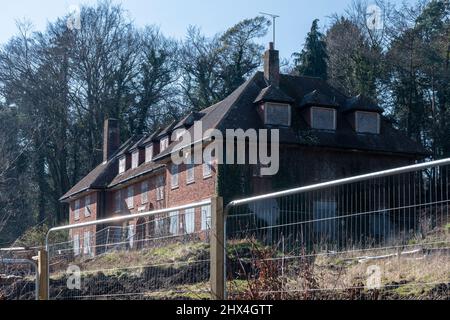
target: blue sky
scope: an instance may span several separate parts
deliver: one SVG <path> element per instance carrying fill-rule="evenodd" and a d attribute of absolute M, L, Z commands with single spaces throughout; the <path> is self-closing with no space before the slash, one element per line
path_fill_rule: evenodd
<path fill-rule="evenodd" d="M 314 18 L 320 18 L 321 28 L 329 22 L 328 17 L 334 13 L 344 13 L 345 9 L 350 5 L 352 0 L 221 0 L 114 0 L 115 3 L 121 3 L 138 26 L 143 26 L 147 24 L 154 24 L 160 27 L 164 34 L 177 38 L 183 38 L 189 25 L 198 25 L 206 35 L 211 35 L 224 30 L 242 19 L 256 16 L 260 11 L 274 13 L 281 16 L 277 23 L 277 47 L 280 51 L 282 57 L 289 58 L 292 53 L 299 50 Z M 32 22 L 36 30 L 44 30 L 48 21 L 52 21 L 68 12 L 70 6 L 83 3 L 95 4 L 97 0 L 11 0 L 1 2 L 0 19 L 0 43 L 7 41 L 16 31 L 15 20 L 26 18 Z M 271 33 L 260 42 L 267 44 L 271 39 Z"/>

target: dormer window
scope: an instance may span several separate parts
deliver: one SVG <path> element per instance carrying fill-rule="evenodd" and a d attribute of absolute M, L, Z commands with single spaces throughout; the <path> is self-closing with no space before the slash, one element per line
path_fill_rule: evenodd
<path fill-rule="evenodd" d="M 139 150 L 137 150 L 132 153 L 132 169 L 134 169 L 138 167 L 139 165 Z"/>
<path fill-rule="evenodd" d="M 312 128 L 322 130 L 336 130 L 336 110 L 331 108 L 315 107 L 311 107 L 311 117 L 310 122 Z"/>
<path fill-rule="evenodd" d="M 160 149 L 162 153 L 165 149 L 167 149 L 169 145 L 169 137 L 167 137 L 163 138 L 160 142 Z"/>
<path fill-rule="evenodd" d="M 283 126 L 287 127 L 291 125 L 291 107 L 289 104 L 273 103 L 265 103 L 264 108 L 265 114 L 264 112 L 265 122 L 266 125 Z"/>
<path fill-rule="evenodd" d="M 153 145 L 151 144 L 149 145 L 147 145 L 145 149 L 145 162 L 148 163 L 152 161 L 153 157 Z"/>
<path fill-rule="evenodd" d="M 121 174 L 125 172 L 126 170 L 126 156 L 124 156 L 119 159 L 119 174 Z"/>
<path fill-rule="evenodd" d="M 360 111 L 356 111 L 355 114 L 355 129 L 357 133 L 361 133 L 378 134 L 380 133 L 380 114 L 373 112 Z"/>

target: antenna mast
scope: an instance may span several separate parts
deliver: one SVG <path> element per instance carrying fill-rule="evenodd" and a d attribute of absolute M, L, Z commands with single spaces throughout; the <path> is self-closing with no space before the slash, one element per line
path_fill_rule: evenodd
<path fill-rule="evenodd" d="M 276 29 L 276 19 L 280 17 L 279 15 L 272 14 L 270 13 L 260 12 L 260 14 L 271 17 L 273 21 L 273 42 L 275 48 Z"/>

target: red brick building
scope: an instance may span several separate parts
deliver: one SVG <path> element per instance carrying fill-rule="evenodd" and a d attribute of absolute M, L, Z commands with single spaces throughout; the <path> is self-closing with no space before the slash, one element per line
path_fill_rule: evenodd
<path fill-rule="evenodd" d="M 271 46 L 264 56 L 264 72 L 258 72 L 224 100 L 199 112 L 191 113 L 179 122 L 174 122 L 163 130 L 141 137 L 134 137 L 121 145 L 117 120 L 111 119 L 105 121 L 103 155 L 103 162 L 66 193 L 60 200 L 70 204 L 70 225 L 118 215 L 130 214 L 183 205 L 208 199 L 216 195 L 224 197 L 226 201 L 247 195 L 267 192 L 277 189 L 298 186 L 408 164 L 426 155 L 426 151 L 419 145 L 395 129 L 382 114 L 383 110 L 373 102 L 361 96 L 347 97 L 321 79 L 280 74 L 278 52 Z M 173 165 L 170 156 L 179 141 L 172 141 L 172 133 L 188 131 L 193 135 L 194 121 L 201 121 L 204 132 L 213 128 L 224 132 L 228 129 L 278 129 L 280 133 L 280 172 L 274 177 L 261 177 L 257 172 L 258 165 L 235 166 L 218 164 L 217 159 L 201 165 Z M 113 235 L 126 240 L 129 246 L 138 245 L 141 239 L 158 236 L 162 229 L 170 235 L 201 234 L 209 229 L 210 209 L 206 207 L 168 215 L 169 224 L 161 225 L 157 217 L 130 222 L 127 226 L 121 226 L 116 230 L 127 230 L 129 236 Z M 93 254 L 96 247 L 107 241 L 111 234 L 98 234 L 106 225 L 72 230 L 75 253 Z"/>

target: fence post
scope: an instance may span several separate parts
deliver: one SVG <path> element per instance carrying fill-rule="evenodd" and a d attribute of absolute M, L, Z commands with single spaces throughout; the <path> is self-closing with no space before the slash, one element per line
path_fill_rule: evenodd
<path fill-rule="evenodd" d="M 39 284 L 40 282 L 39 289 L 39 300 L 48 300 L 48 288 L 48 279 L 49 275 L 48 264 L 48 253 L 45 249 L 41 249 L 38 253 L 38 266 Z"/>
<path fill-rule="evenodd" d="M 214 197 L 211 202 L 211 214 L 212 224 L 210 240 L 210 276 L 212 299 L 215 300 L 224 300 L 225 279 L 224 275 L 225 269 L 224 262 L 224 222 L 223 199 L 220 197 Z"/>

